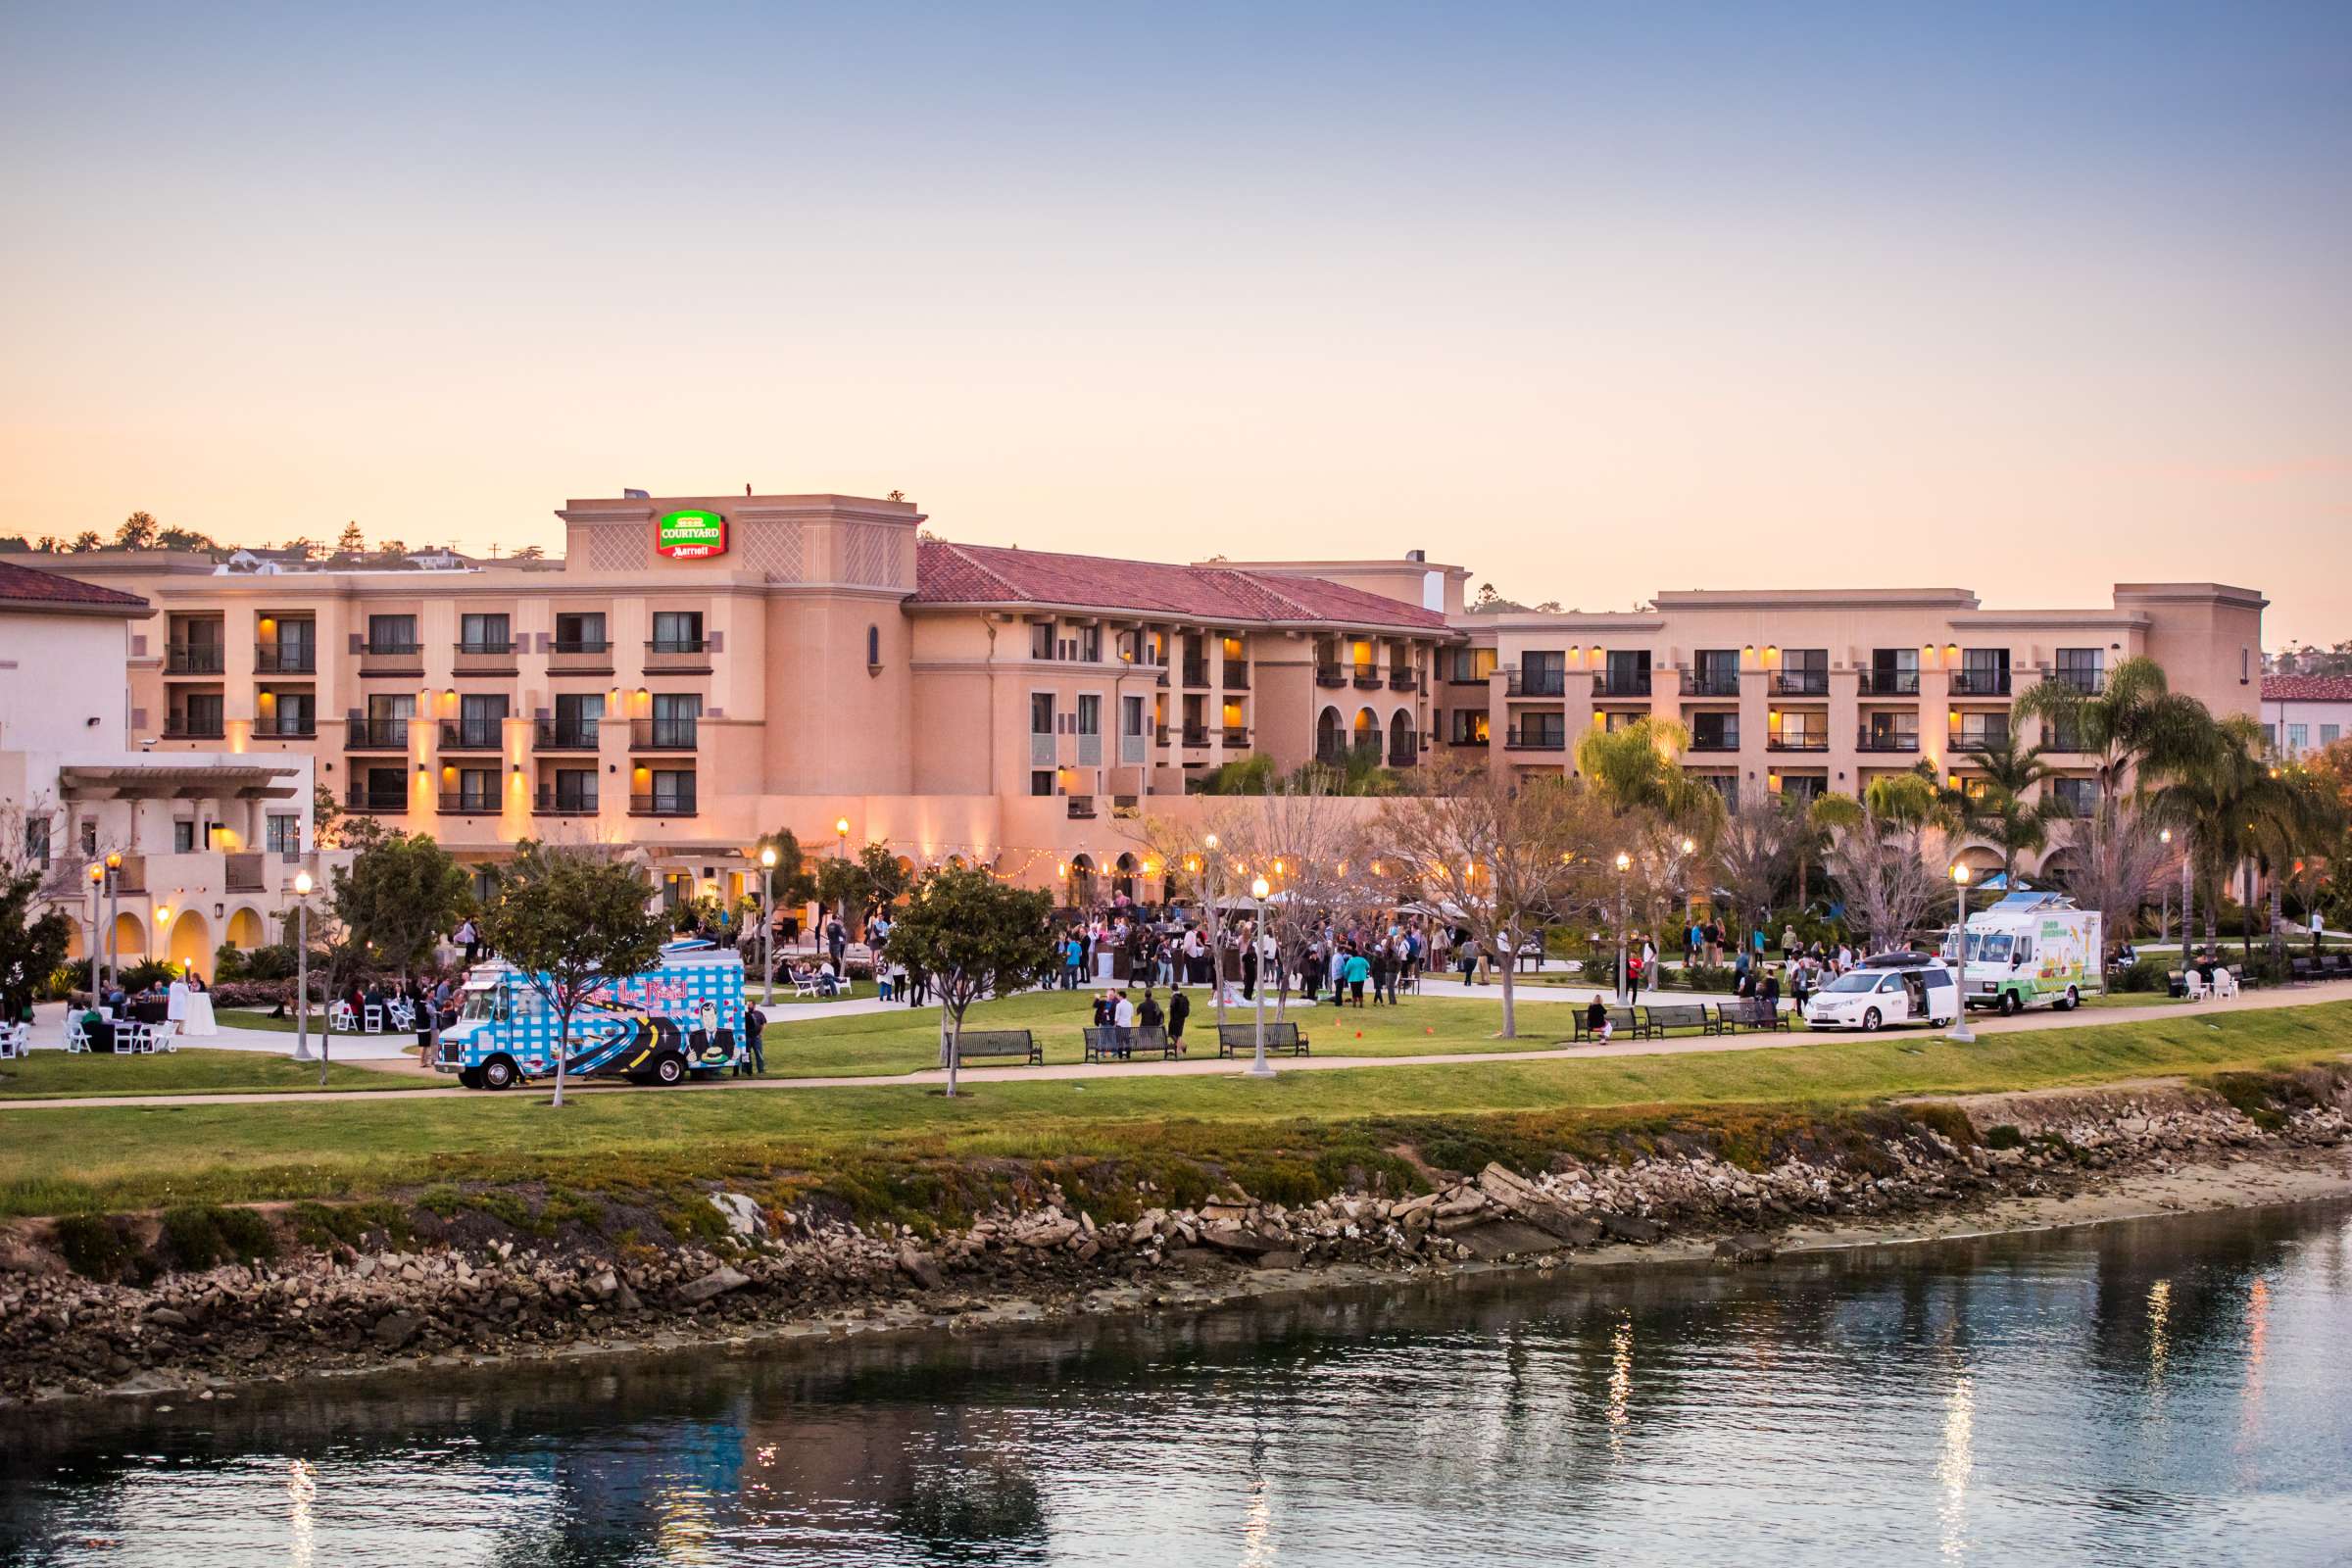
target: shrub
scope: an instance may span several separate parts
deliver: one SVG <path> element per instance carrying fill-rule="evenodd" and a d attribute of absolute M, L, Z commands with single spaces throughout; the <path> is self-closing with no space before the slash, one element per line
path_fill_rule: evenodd
<path fill-rule="evenodd" d="M 162 1216 L 163 1237 L 174 1265 L 183 1270 L 203 1270 L 228 1258 L 248 1263 L 275 1252 L 275 1238 L 265 1218 L 250 1208 L 225 1208 L 209 1205 L 184 1205 L 165 1210 Z"/>
<path fill-rule="evenodd" d="M 1984 1145 L 1987 1150 L 2001 1151 L 2021 1149 L 2027 1142 L 2021 1130 L 2013 1124 L 1998 1124 L 1986 1129 L 1984 1138 Z"/>
<path fill-rule="evenodd" d="M 168 985 L 177 977 L 177 972 L 170 963 L 160 960 L 149 959 L 124 967 L 120 976 L 120 983 L 125 991 L 136 992 L 148 989 L 160 983 Z"/>
<path fill-rule="evenodd" d="M 2168 987 L 2168 975 L 2175 961 L 2156 958 L 2141 958 L 2111 973 L 2110 985 L 2113 990 L 2135 993 L 2164 993 Z"/>
<path fill-rule="evenodd" d="M 52 1227 L 58 1251 L 74 1273 L 91 1280 L 109 1281 L 118 1278 L 132 1255 L 115 1222 L 104 1215 L 72 1215 L 58 1218 Z"/>

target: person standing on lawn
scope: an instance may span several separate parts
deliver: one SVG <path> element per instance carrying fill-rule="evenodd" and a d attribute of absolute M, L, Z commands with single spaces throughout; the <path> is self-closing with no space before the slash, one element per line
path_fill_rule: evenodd
<path fill-rule="evenodd" d="M 1173 987 L 1167 1010 L 1167 1024 L 1168 1038 L 1180 1056 L 1185 1053 L 1184 1032 L 1192 1005 L 1181 985 Z"/>

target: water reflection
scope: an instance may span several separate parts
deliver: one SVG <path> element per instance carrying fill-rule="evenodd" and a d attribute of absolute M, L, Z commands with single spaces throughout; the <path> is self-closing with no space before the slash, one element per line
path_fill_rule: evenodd
<path fill-rule="evenodd" d="M 576 1568 L 750 1563 L 1323 1563 L 1811 1561 L 2337 1560 L 2352 1428 L 2340 1348 L 2352 1334 L 2351 1210 L 2339 1207 L 2196 1219 L 1725 1270 L 1699 1268 L 1445 1284 L 1205 1318 L 1084 1327 L 996 1341 L 958 1338 L 288 1390 L 150 1415 L 49 1411 L 0 1426 L 0 1563 L 555 1565 Z"/>

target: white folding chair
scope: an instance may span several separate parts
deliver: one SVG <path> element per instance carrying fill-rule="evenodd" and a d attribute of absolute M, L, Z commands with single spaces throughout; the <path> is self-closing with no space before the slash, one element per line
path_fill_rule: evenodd
<path fill-rule="evenodd" d="M 24 1025 L 0 1025 L 0 1059 L 12 1059 L 23 1054 L 24 1047 Z"/>
<path fill-rule="evenodd" d="M 348 1003 L 339 999 L 330 1004 L 328 1009 L 328 1029 L 354 1033 L 358 1027 L 355 1013 Z"/>
<path fill-rule="evenodd" d="M 373 1034 L 382 1032 L 384 1017 L 384 1010 L 381 1004 L 369 1004 L 365 1007 L 365 1020 L 366 1032 Z"/>
<path fill-rule="evenodd" d="M 152 1026 L 148 1037 L 147 1050 L 151 1054 L 159 1050 L 167 1054 L 175 1054 L 180 1025 L 179 1020 L 169 1020 L 159 1025 Z"/>
<path fill-rule="evenodd" d="M 386 1011 L 393 1029 L 403 1032 L 411 1031 L 416 1027 L 414 1009 L 407 1001 L 392 1001 L 386 1004 Z"/>
<path fill-rule="evenodd" d="M 68 1053 L 87 1053 L 90 1048 L 81 1013 L 69 1011 L 65 1036 L 65 1048 Z"/>
<path fill-rule="evenodd" d="M 116 1048 L 118 1054 L 149 1054 L 152 1050 L 152 1026 L 133 1020 L 122 1020 L 116 1023 Z"/>

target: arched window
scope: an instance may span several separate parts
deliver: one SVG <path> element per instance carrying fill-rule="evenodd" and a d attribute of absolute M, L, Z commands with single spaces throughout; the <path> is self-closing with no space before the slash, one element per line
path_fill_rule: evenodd
<path fill-rule="evenodd" d="M 870 669 L 878 669 L 881 663 L 880 655 L 880 638 L 878 625 L 869 624 L 866 635 L 866 662 Z"/>

